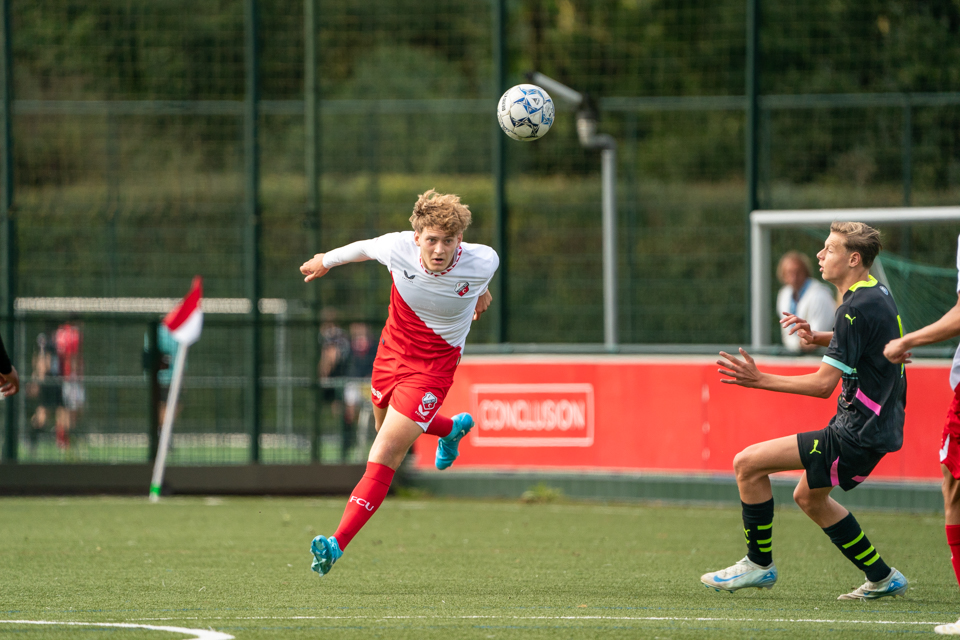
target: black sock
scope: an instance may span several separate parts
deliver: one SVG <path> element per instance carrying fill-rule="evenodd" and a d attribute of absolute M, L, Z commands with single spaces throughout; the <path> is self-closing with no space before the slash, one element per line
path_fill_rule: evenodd
<path fill-rule="evenodd" d="M 772 530 L 774 514 L 774 502 L 772 498 L 766 502 L 754 504 L 747 504 L 741 501 L 744 531 L 748 548 L 748 559 L 758 565 L 766 567 L 772 563 Z"/>
<path fill-rule="evenodd" d="M 891 570 L 865 535 L 852 513 L 848 513 L 846 517 L 837 523 L 823 530 L 843 554 L 859 569 L 864 572 L 869 581 L 878 582 L 887 578 Z"/>

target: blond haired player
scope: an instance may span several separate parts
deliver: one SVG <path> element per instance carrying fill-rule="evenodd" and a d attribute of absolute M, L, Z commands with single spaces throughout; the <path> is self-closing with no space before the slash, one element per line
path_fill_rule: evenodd
<path fill-rule="evenodd" d="M 465 412 L 451 418 L 437 414 L 452 383 L 471 324 L 489 307 L 492 297 L 487 288 L 500 263 L 496 251 L 484 245 L 463 242 L 463 234 L 471 221 L 471 211 L 457 196 L 429 191 L 419 196 L 410 219 L 414 231 L 391 233 L 318 254 L 303 264 L 300 269 L 306 283 L 326 275 L 330 269 L 346 263 L 376 260 L 389 269 L 393 282 L 387 322 L 381 335 L 371 381 L 377 435 L 371 448 L 365 474 L 352 493 L 336 532 L 328 538 L 319 534 L 312 542 L 313 570 L 324 576 L 342 555 L 344 549 L 384 501 L 395 472 L 415 440 L 425 433 L 439 438 L 435 464 L 440 470 L 449 467 L 457 457 L 459 440 L 473 427 L 473 418 Z"/>
<path fill-rule="evenodd" d="M 860 222 L 833 222 L 823 249 L 817 255 L 823 279 L 835 285 L 844 298 L 836 312 L 833 332 L 811 331 L 808 322 L 790 314 L 780 322 L 795 329 L 804 343 L 828 347 L 819 370 L 806 375 L 780 376 L 761 372 L 747 352 L 740 348 L 743 359 L 721 352 L 723 382 L 748 387 L 823 398 L 829 398 L 842 378 L 836 414 L 825 429 L 796 434 L 755 444 L 738 453 L 733 463 L 742 504 L 743 525 L 748 555 L 730 567 L 701 576 L 704 586 L 732 592 L 746 587 L 771 588 L 779 578 L 772 556 L 774 505 L 769 474 L 780 471 L 804 470 L 793 495 L 799 507 L 818 525 L 847 559 L 866 575 L 866 582 L 851 592 L 839 596 L 839 600 L 867 600 L 904 594 L 909 586 L 905 576 L 887 565 L 865 534 L 853 515 L 829 495 L 836 486 L 848 492 L 863 482 L 886 453 L 899 450 L 902 445 L 907 377 L 902 366 L 890 362 L 882 355 L 885 344 L 902 335 L 897 308 L 889 291 L 868 272 L 881 247 L 879 232 Z"/>

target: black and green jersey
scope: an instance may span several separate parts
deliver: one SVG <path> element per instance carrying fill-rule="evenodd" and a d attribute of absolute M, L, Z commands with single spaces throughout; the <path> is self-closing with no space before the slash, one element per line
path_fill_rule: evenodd
<path fill-rule="evenodd" d="M 831 424 L 845 440 L 857 446 L 884 453 L 900 450 L 902 446 L 906 399 L 906 378 L 904 365 L 890 363 L 883 355 L 884 348 L 889 341 L 903 336 L 902 326 L 895 303 L 888 289 L 870 275 L 867 281 L 858 282 L 849 289 L 836 313 L 833 338 L 822 361 L 842 371 L 842 392 L 838 400 L 838 412 Z"/>

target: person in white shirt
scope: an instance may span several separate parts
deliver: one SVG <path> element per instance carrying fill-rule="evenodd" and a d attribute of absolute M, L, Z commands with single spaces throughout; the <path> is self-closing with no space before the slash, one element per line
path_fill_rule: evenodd
<path fill-rule="evenodd" d="M 813 331 L 832 331 L 837 303 L 831 288 L 811 277 L 813 271 L 810 259 L 804 254 L 797 251 L 789 251 L 780 258 L 777 269 L 778 280 L 784 285 L 778 293 L 776 305 L 778 316 L 793 315 L 805 319 L 810 325 Z M 816 350 L 816 345 L 803 344 L 797 334 L 791 332 L 791 326 L 782 326 L 781 331 L 782 342 L 787 349 L 797 353 Z"/>

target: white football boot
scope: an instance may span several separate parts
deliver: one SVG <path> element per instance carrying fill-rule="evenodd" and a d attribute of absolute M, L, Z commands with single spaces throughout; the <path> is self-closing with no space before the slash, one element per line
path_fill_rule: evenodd
<path fill-rule="evenodd" d="M 905 594 L 908 588 L 908 580 L 897 570 L 893 567 L 890 573 L 884 580 L 877 582 L 872 582 L 868 580 L 862 585 L 855 590 L 847 594 L 840 595 L 837 600 L 859 600 L 863 601 L 890 596 L 901 596 Z"/>
<path fill-rule="evenodd" d="M 960 619 L 956 623 L 952 623 L 941 625 L 936 626 L 934 629 L 935 633 L 942 635 L 960 635 Z"/>
<path fill-rule="evenodd" d="M 778 573 L 774 562 L 765 567 L 758 565 L 745 557 L 737 563 L 720 571 L 704 574 L 701 578 L 701 582 L 707 587 L 718 591 L 724 590 L 732 593 L 737 590 L 750 587 L 772 589 L 778 578 Z"/>

